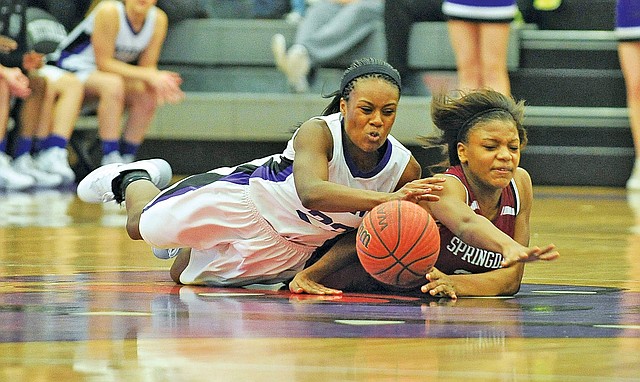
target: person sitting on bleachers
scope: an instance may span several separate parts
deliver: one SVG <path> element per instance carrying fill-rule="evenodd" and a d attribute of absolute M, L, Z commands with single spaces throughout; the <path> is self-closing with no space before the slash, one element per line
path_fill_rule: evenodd
<path fill-rule="evenodd" d="M 51 77 L 71 70 L 84 84 L 85 96 L 97 99 L 98 132 L 102 148 L 102 164 L 133 161 L 145 137 L 158 106 L 163 104 L 180 102 L 185 96 L 180 87 L 182 80 L 178 73 L 158 69 L 157 64 L 167 31 L 168 21 L 167 14 L 151 2 L 142 3 L 131 0 L 117 1 L 105 0 L 100 2 L 78 26 L 71 31 L 52 56 L 56 71 L 50 70 L 47 76 Z M 120 122 L 126 109 L 128 116 L 123 130 Z"/>
<path fill-rule="evenodd" d="M 318 0 L 310 5 L 298 26 L 294 44 L 287 50 L 285 38 L 282 34 L 273 35 L 272 48 L 275 59 L 276 67 L 285 74 L 292 90 L 297 93 L 304 93 L 309 91 L 310 82 L 314 79 L 315 69 L 324 64 L 335 63 L 336 59 L 347 53 L 359 56 L 369 56 L 384 59 L 384 39 L 380 33 L 380 39 L 373 38 L 367 45 L 359 46 L 379 30 L 383 16 L 384 4 L 383 0 Z"/>

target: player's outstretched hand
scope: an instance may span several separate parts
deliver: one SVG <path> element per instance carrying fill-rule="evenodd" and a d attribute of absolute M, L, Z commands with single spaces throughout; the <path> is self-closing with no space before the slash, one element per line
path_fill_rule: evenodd
<path fill-rule="evenodd" d="M 504 259 L 502 262 L 502 267 L 507 267 L 519 262 L 531 262 L 540 260 L 547 261 L 555 260 L 559 257 L 559 253 L 556 249 L 555 245 L 551 244 L 544 248 L 534 247 L 528 248 L 524 251 L 519 250 L 515 250 L 509 253 L 504 253 Z"/>
<path fill-rule="evenodd" d="M 289 284 L 289 290 L 293 293 L 300 294 L 304 293 L 318 295 L 337 295 L 342 294 L 342 291 L 335 289 L 329 288 L 315 281 L 308 277 L 307 272 L 303 271 L 299 272 Z"/>
<path fill-rule="evenodd" d="M 393 194 L 399 198 L 397 199 L 406 200 L 415 203 L 422 201 L 439 201 L 439 196 L 433 193 L 443 190 L 444 177 L 428 177 L 415 180 L 405 184 L 402 188 Z"/>
<path fill-rule="evenodd" d="M 434 267 L 426 274 L 426 278 L 429 282 L 421 287 L 421 291 L 435 297 L 447 297 L 453 299 L 457 299 L 456 288 L 452 281 L 448 276 Z"/>

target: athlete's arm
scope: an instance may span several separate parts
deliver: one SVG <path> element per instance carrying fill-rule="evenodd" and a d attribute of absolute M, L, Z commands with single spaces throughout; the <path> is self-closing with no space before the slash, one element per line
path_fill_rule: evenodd
<path fill-rule="evenodd" d="M 418 179 L 420 170 L 416 171 L 417 161 L 404 169 L 402 180 L 405 184 L 399 190 L 392 193 L 356 189 L 328 181 L 329 165 L 333 148 L 333 142 L 330 130 L 324 121 L 317 119 L 312 119 L 302 124 L 294 139 L 295 158 L 293 167 L 296 189 L 301 202 L 306 208 L 330 212 L 340 212 L 367 211 L 384 202 L 399 199 L 415 201 L 422 200 L 428 197 L 434 187 L 441 187 L 434 185 L 440 181 L 429 179 Z M 436 200 L 433 196 L 430 200 Z"/>
<path fill-rule="evenodd" d="M 299 293 L 318 294 L 322 295 L 327 294 L 341 294 L 342 290 L 327 287 L 320 283 L 324 279 L 334 274 L 358 261 L 355 249 L 355 230 L 343 235 L 319 260 L 312 265 L 299 272 L 289 284 L 290 291 L 294 293 Z"/>
<path fill-rule="evenodd" d="M 515 223 L 514 240 L 505 234 L 496 227 L 487 219 L 473 212 L 464 201 L 466 196 L 463 186 L 458 182 L 450 182 L 440 201 L 429 205 L 435 217 L 440 220 L 457 236 L 471 245 L 495 251 L 503 254 L 508 253 L 519 256 L 520 253 L 526 253 L 537 252 L 535 248 L 528 248 L 530 231 L 529 224 L 532 201 L 532 189 L 530 177 L 523 169 L 518 169 L 515 177 L 519 192 L 521 207 Z M 434 268 L 427 276 L 428 283 L 421 288 L 423 292 L 436 296 L 444 296 L 454 298 L 465 296 L 482 296 L 513 295 L 519 290 L 524 270 L 524 265 L 522 261 L 515 261 L 511 266 L 477 274 L 446 275 Z M 537 249 L 541 253 L 547 254 L 540 259 L 550 260 L 558 256 L 551 245 L 542 250 Z M 444 221 L 439 216 L 444 216 Z"/>

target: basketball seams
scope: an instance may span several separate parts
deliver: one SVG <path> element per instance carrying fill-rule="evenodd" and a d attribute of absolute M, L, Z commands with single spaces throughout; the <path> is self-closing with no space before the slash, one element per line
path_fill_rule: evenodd
<path fill-rule="evenodd" d="M 392 201 L 383 206 L 374 208 L 365 216 L 361 225 L 363 235 L 358 235 L 357 249 L 361 264 L 370 275 L 381 282 L 403 288 L 416 287 L 434 264 L 440 249 L 439 231 L 432 216 L 418 205 L 405 201 Z M 398 255 L 400 249 L 403 256 Z M 396 241 L 390 244 L 392 240 Z"/>
<path fill-rule="evenodd" d="M 418 277 L 422 277 L 423 274 L 412 269 L 411 266 L 431 258 L 435 254 L 439 251 L 435 251 L 425 256 L 405 264 L 402 261 L 413 252 L 420 243 L 420 239 L 425 235 L 429 228 L 430 220 L 432 219 L 431 215 L 427 213 L 427 220 L 423 226 L 420 233 L 414 238 L 414 242 L 402 257 L 397 257 L 396 255 L 397 249 L 402 242 L 403 219 L 401 217 L 401 211 L 402 204 L 398 202 L 396 206 L 397 226 L 396 235 L 398 239 L 393 252 L 389 251 L 386 245 L 384 249 L 390 252 L 382 257 L 370 256 L 379 259 L 391 257 L 396 261 L 384 269 L 375 272 L 376 275 L 382 275 L 395 268 L 400 267 L 395 277 L 397 285 L 405 285 L 401 280 L 406 271 L 412 275 Z M 412 220 L 414 220 L 417 214 L 412 212 Z M 380 235 L 376 236 L 381 239 Z M 384 242 L 380 242 L 384 245 Z"/>

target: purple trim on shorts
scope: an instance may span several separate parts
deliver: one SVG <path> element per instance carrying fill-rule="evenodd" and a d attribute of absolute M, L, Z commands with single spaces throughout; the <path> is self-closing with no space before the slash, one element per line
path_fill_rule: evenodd
<path fill-rule="evenodd" d="M 147 210 L 152 207 L 158 203 L 162 201 L 167 200 L 173 197 L 185 194 L 188 192 L 198 189 L 200 187 L 189 186 L 188 187 L 184 187 L 176 190 L 174 192 L 168 193 L 163 194 L 157 198 L 151 203 L 144 207 L 143 212 Z"/>
<path fill-rule="evenodd" d="M 250 178 L 259 178 L 275 182 L 282 182 L 286 180 L 293 172 L 293 166 L 291 165 L 281 170 L 275 171 L 274 172 L 273 168 L 267 165 L 264 165 L 257 168 L 255 172 L 251 174 Z M 248 184 L 248 178 L 247 181 Z"/>

